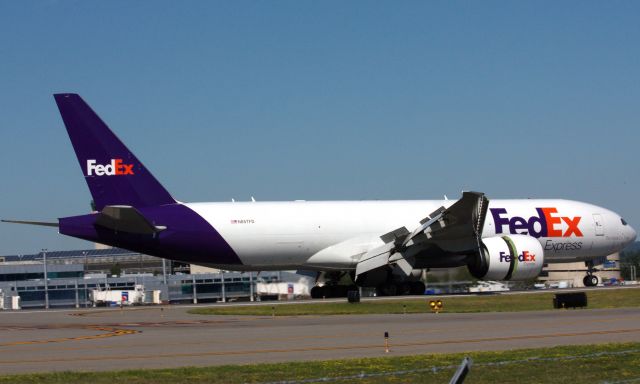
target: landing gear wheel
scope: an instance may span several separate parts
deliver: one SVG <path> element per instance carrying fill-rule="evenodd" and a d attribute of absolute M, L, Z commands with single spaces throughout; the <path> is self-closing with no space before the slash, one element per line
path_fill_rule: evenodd
<path fill-rule="evenodd" d="M 598 285 L 599 280 L 597 276 L 593 275 L 587 275 L 583 280 L 584 285 L 588 287 L 593 287 Z"/>
<path fill-rule="evenodd" d="M 397 286 L 394 284 L 390 282 L 386 282 L 384 283 L 379 285 L 376 290 L 379 297 L 380 296 L 392 296 L 396 295 L 397 291 Z"/>
<path fill-rule="evenodd" d="M 316 286 L 312 287 L 310 292 L 311 298 L 318 299 L 316 298 L 321 298 L 326 295 L 324 287 L 319 286 Z"/>
<path fill-rule="evenodd" d="M 410 295 L 411 293 L 411 282 L 403 282 L 395 284 L 397 285 L 397 295 Z"/>
<path fill-rule="evenodd" d="M 425 284 L 419 281 L 413 281 L 415 282 L 411 282 L 410 294 L 413 295 L 423 295 L 425 291 Z"/>
<path fill-rule="evenodd" d="M 584 277 L 583 280 L 584 285 L 588 287 L 593 287 L 598 285 L 599 280 L 597 276 L 593 275 L 594 272 L 598 272 L 596 268 L 594 268 L 594 264 L 593 260 L 587 260 L 589 261 L 585 261 L 585 265 L 587 268 L 587 276 Z"/>

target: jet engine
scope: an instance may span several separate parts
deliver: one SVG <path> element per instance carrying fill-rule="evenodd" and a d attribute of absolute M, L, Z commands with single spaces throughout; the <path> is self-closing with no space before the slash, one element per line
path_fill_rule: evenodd
<path fill-rule="evenodd" d="M 544 263 L 544 255 L 542 247 L 537 239 L 526 235 L 511 235 L 507 236 L 497 236 L 483 239 L 480 251 L 468 264 L 469 271 L 474 277 L 484 280 L 526 280 L 536 278 L 540 273 Z"/>

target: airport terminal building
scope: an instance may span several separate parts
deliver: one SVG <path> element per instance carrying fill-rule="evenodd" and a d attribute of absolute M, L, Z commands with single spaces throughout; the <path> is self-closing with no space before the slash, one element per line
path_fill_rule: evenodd
<path fill-rule="evenodd" d="M 307 295 L 313 281 L 293 273 L 279 272 L 247 273 L 204 270 L 191 272 L 191 265 L 116 248 L 44 252 L 32 254 L 0 256 L 0 294 L 4 309 L 10 309 L 12 296 L 20 296 L 20 308 L 53 307 L 84 307 L 94 305 L 91 295 L 95 291 L 131 292 L 141 288 L 145 291 L 147 303 L 151 303 L 155 291 L 161 303 L 188 303 L 242 300 L 291 299 Z M 45 266 L 48 279 L 44 280 Z"/>

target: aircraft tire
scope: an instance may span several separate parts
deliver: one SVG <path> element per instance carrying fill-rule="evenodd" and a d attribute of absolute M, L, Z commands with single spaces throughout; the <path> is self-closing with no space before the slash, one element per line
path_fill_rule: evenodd
<path fill-rule="evenodd" d="M 583 282 L 586 287 L 593 287 L 598 285 L 599 280 L 597 276 L 593 275 L 588 275 L 583 278 Z"/>
<path fill-rule="evenodd" d="M 415 282 L 411 282 L 410 294 L 413 295 L 423 295 L 426 287 L 425 284 L 420 281 L 413 281 Z"/>
<path fill-rule="evenodd" d="M 376 288 L 376 289 L 378 296 L 393 296 L 397 294 L 397 286 L 394 284 L 390 282 L 386 282 L 381 284 Z"/>
<path fill-rule="evenodd" d="M 318 286 L 313 286 L 310 292 L 311 298 L 318 299 L 316 298 L 321 298 L 326 295 L 325 294 L 324 290 L 325 291 L 324 287 Z"/>
<path fill-rule="evenodd" d="M 411 293 L 411 282 L 402 282 L 397 284 L 397 295 L 410 295 Z"/>
<path fill-rule="evenodd" d="M 343 285 L 337 285 L 332 287 L 333 288 L 330 297 L 336 298 L 343 297 L 347 297 L 347 294 L 349 286 Z"/>

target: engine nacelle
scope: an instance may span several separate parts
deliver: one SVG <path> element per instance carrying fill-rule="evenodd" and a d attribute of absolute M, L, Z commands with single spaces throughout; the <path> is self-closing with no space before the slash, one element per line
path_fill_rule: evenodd
<path fill-rule="evenodd" d="M 476 257 L 468 266 L 470 272 L 474 277 L 484 280 L 526 280 L 536 278 L 540 273 L 544 263 L 544 255 L 542 247 L 537 239 L 526 235 L 510 235 L 508 236 L 497 236 L 483 239 L 480 253 Z"/>

